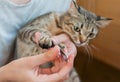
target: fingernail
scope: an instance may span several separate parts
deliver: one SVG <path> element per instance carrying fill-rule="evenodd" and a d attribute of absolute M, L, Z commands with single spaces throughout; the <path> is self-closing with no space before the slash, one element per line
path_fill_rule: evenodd
<path fill-rule="evenodd" d="M 60 48 L 57 46 L 53 47 L 52 50 L 53 52 L 57 51 L 59 53 L 60 52 Z"/>
<path fill-rule="evenodd" d="M 69 62 L 73 62 L 74 60 L 74 55 L 70 55 L 69 58 Z"/>
<path fill-rule="evenodd" d="M 61 53 L 59 52 L 57 57 L 59 58 L 61 55 Z"/>

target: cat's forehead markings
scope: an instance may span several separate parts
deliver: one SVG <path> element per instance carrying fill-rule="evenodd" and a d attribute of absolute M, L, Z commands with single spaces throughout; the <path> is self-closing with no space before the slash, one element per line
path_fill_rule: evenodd
<path fill-rule="evenodd" d="M 85 22 L 85 19 L 83 15 L 80 15 L 80 18 L 81 22 Z"/>

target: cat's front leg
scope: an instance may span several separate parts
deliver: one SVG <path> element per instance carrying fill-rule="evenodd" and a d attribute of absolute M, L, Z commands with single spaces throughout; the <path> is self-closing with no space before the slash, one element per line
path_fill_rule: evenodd
<path fill-rule="evenodd" d="M 40 32 L 36 32 L 34 35 L 33 41 L 38 44 L 41 48 L 46 49 L 50 48 L 54 46 L 54 44 L 49 34 L 48 33 Z"/>

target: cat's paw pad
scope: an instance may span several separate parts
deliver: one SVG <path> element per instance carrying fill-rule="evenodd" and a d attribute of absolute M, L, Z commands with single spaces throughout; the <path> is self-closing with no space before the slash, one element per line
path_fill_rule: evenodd
<path fill-rule="evenodd" d="M 39 41 L 39 45 L 41 48 L 46 49 L 50 48 L 54 46 L 54 44 L 52 40 L 49 36 L 42 36 Z"/>

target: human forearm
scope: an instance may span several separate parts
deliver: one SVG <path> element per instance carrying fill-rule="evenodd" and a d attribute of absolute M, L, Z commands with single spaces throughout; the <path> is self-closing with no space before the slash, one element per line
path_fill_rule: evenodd
<path fill-rule="evenodd" d="M 4 66 L 0 68 L 0 82 L 7 82 L 8 81 L 8 77 L 7 79 L 8 75 L 7 71 L 5 67 L 5 66 Z"/>

